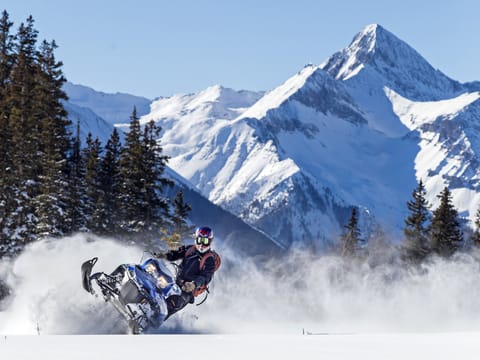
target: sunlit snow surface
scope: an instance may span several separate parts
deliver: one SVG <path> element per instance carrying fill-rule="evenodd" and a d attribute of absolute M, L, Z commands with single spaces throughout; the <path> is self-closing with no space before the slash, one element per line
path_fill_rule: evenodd
<path fill-rule="evenodd" d="M 305 336 L 301 335 L 170 335 L 144 336 L 8 336 L 0 338 L 0 356 L 4 359 L 67 359 L 72 360 L 99 359 L 103 360 L 132 359 L 190 359 L 194 358 L 215 360 L 220 359 L 284 359 L 367 360 L 445 359 L 478 360 L 480 353 L 480 333 L 454 333 L 416 334 L 357 334 Z"/>

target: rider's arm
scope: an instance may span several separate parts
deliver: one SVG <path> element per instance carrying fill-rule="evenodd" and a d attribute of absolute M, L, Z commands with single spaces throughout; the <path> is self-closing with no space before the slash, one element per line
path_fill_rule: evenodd
<path fill-rule="evenodd" d="M 176 250 L 172 250 L 168 252 L 165 254 L 168 261 L 173 261 L 184 258 L 187 248 L 186 246 L 182 246 Z"/>
<path fill-rule="evenodd" d="M 206 259 L 204 269 L 200 271 L 197 275 L 193 277 L 192 281 L 195 283 L 196 287 L 198 287 L 204 285 L 208 285 L 208 284 L 212 279 L 213 275 L 215 271 L 215 261 L 212 255 Z"/>

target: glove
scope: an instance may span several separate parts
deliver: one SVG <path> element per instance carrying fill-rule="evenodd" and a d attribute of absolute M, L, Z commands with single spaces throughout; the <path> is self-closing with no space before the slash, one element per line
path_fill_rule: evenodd
<path fill-rule="evenodd" d="M 186 292 L 193 292 L 195 290 L 196 286 L 194 282 L 185 282 L 182 286 L 182 290 Z"/>
<path fill-rule="evenodd" d="M 162 252 L 153 252 L 152 254 L 155 258 L 160 259 L 166 259 L 166 254 Z"/>

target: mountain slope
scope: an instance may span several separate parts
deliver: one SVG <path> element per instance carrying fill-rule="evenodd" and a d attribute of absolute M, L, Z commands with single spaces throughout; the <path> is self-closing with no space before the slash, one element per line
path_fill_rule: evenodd
<path fill-rule="evenodd" d="M 171 156 L 170 166 L 196 186 L 204 196 L 256 227 L 262 228 L 285 247 L 299 241 L 321 248 L 331 243 L 332 233 L 338 233 L 339 224 L 348 218 L 351 204 L 359 204 L 366 209 L 390 207 L 388 201 L 380 205 L 369 199 L 372 192 L 383 189 L 385 199 L 400 196 L 382 184 L 387 175 L 392 173 L 390 168 L 392 153 L 384 149 L 387 138 L 382 134 L 369 128 L 367 121 L 342 84 L 334 80 L 320 68 L 309 66 L 266 95 L 235 119 L 213 119 L 207 116 L 194 116 L 195 111 L 177 111 L 173 116 L 170 112 L 173 106 L 160 103 L 151 107 L 156 110 L 143 119 L 155 119 L 164 129 L 162 140 L 165 152 Z M 409 163 L 413 161 L 413 150 L 401 151 L 410 156 Z M 410 175 L 408 185 L 414 184 L 413 172 L 404 172 Z M 401 141 L 396 141 L 393 150 L 404 146 Z M 358 168 L 358 178 L 351 175 L 352 168 Z M 380 149 L 366 152 L 372 145 Z M 377 172 L 386 175 L 379 180 Z M 203 98 L 203 94 L 198 94 L 195 99 Z"/>
<path fill-rule="evenodd" d="M 184 200 L 193 206 L 193 210 L 189 217 L 191 222 L 196 225 L 209 224 L 215 228 L 216 238 L 225 243 L 229 243 L 230 247 L 250 256 L 262 254 L 275 254 L 280 248 L 271 238 L 248 225 L 234 215 L 215 205 L 202 196 L 179 175 L 167 166 L 165 175 L 175 180 L 175 187 L 165 194 L 173 198 L 178 190 L 182 190 L 184 194 Z M 76 121 L 80 122 L 81 136 L 84 140 L 89 132 L 98 137 L 105 145 L 113 129 L 113 125 L 107 122 L 95 112 L 92 109 L 108 116 L 123 111 L 131 113 L 130 103 L 140 100 L 140 104 L 145 103 L 142 98 L 121 94 L 104 94 L 83 86 L 67 84 L 65 89 L 71 99 L 64 104 L 70 118 L 76 126 Z M 191 95 L 179 96 L 167 99 L 158 99 L 153 105 L 153 110 L 159 106 L 168 108 L 173 116 L 184 107 L 190 112 L 192 117 L 200 117 L 204 116 L 213 119 L 222 116 L 227 119 L 236 117 L 242 110 L 250 105 L 260 97 L 261 93 L 245 91 L 238 92 L 218 86 L 214 86 L 200 93 L 199 98 Z M 221 102 L 215 101 L 219 97 L 223 98 Z M 85 107 L 76 105 L 75 103 L 84 105 Z M 215 219 L 213 225 L 211 219 Z M 182 124 L 177 129 L 186 124 Z"/>
<path fill-rule="evenodd" d="M 156 120 L 163 128 L 162 143 L 167 154 L 172 156 L 170 165 L 210 200 L 271 235 L 285 247 L 300 242 L 321 249 L 336 240 L 349 215 L 352 205 L 360 209 L 364 229 L 371 229 L 377 223 L 396 236 L 400 236 L 406 211 L 405 204 L 420 178 L 427 184 L 429 200 L 434 207 L 438 202 L 436 196 L 443 186 L 448 185 L 453 189 L 456 204 L 464 216 L 472 217 L 477 203 L 477 180 L 479 175 L 477 130 L 478 102 L 477 83 L 461 84 L 435 69 L 415 50 L 379 25 L 369 25 L 357 35 L 348 47 L 332 56 L 319 66 L 307 66 L 278 87 L 267 93 L 247 109 L 237 106 L 233 112 L 227 112 L 221 94 L 213 102 L 222 112 L 213 112 L 212 101 L 202 93 L 190 95 L 189 102 L 181 102 L 185 97 L 160 101 L 152 105 L 152 112 L 142 118 Z"/>
<path fill-rule="evenodd" d="M 150 111 L 141 117 L 142 124 L 153 119 L 162 127 L 161 142 L 165 153 L 171 157 L 169 165 L 207 199 L 267 234 L 284 247 L 299 243 L 322 249 L 336 242 L 353 206 L 359 208 L 365 237 L 379 225 L 395 238 L 401 238 L 407 203 L 420 178 L 426 184 L 428 199 L 434 209 L 438 203 L 437 195 L 444 186 L 449 186 L 461 215 L 472 220 L 478 203 L 480 169 L 478 160 L 480 149 L 478 131 L 480 82 L 459 83 L 434 68 L 413 48 L 379 25 L 374 24 L 366 27 L 356 35 L 349 46 L 333 55 L 318 66 L 306 66 L 278 87 L 266 93 L 232 90 L 216 85 L 198 93 L 157 99 L 150 104 Z"/>
<path fill-rule="evenodd" d="M 113 126 L 105 121 L 105 120 L 88 108 L 78 106 L 68 101 L 63 102 L 64 107 L 68 114 L 68 118 L 72 121 L 71 131 L 74 136 L 76 133 L 77 122 L 80 126 L 80 138 L 85 146 L 85 139 L 90 132 L 94 137 L 98 137 L 102 144 L 106 144 L 113 131 Z"/>
<path fill-rule="evenodd" d="M 192 206 L 192 210 L 188 217 L 191 222 L 197 226 L 207 225 L 213 227 L 216 239 L 223 244 L 236 251 L 239 255 L 254 256 L 265 255 L 272 256 L 279 255 L 281 248 L 271 237 L 257 229 L 253 228 L 234 215 L 214 204 L 204 197 L 189 183 L 168 166 L 164 175 L 174 180 L 175 186 L 170 189 L 166 189 L 165 195 L 174 198 L 176 193 L 181 190 L 184 195 L 184 201 Z"/>
<path fill-rule="evenodd" d="M 335 54 L 320 66 L 332 76 L 343 82 L 360 107 L 364 110 L 371 126 L 393 137 L 406 136 L 417 139 L 418 151 L 413 164 L 416 178 L 425 181 L 428 199 L 433 206 L 439 203 L 436 197 L 444 186 L 449 186 L 452 191 L 455 205 L 459 208 L 461 215 L 472 220 L 480 199 L 477 194 L 480 190 L 478 186 L 480 145 L 478 141 L 478 100 L 480 88 L 477 82 L 462 84 L 452 79 L 435 69 L 419 54 L 412 48 L 379 25 L 370 25 L 357 35 L 347 48 Z"/>
<path fill-rule="evenodd" d="M 415 158 L 416 177 L 424 180 L 428 194 L 427 199 L 433 204 L 439 203 L 436 197 L 447 184 L 452 192 L 454 204 L 459 208 L 462 215 L 468 217 L 472 220 L 480 202 L 480 140 L 479 136 L 480 102 L 480 92 L 466 93 L 454 98 L 442 101 L 416 102 L 406 99 L 391 91 L 388 95 L 392 102 L 394 111 L 405 125 L 418 133 L 420 149 Z"/>
<path fill-rule="evenodd" d="M 114 94 L 110 94 L 96 91 L 88 87 L 67 82 L 64 85 L 63 89 L 67 94 L 69 98 L 69 103 L 85 108 L 88 108 L 113 126 L 119 123 L 128 123 L 134 106 L 136 107 L 138 117 L 151 111 L 149 107 L 151 100 L 145 98 L 127 94 L 118 93 Z"/>
<path fill-rule="evenodd" d="M 198 149 L 210 136 L 211 128 L 220 126 L 235 118 L 261 97 L 262 93 L 243 91 L 238 92 L 217 85 L 208 88 L 196 94 L 178 95 L 168 98 L 162 98 L 155 101 L 151 104 L 151 112 L 141 118 L 142 124 L 153 119 L 160 121 L 163 131 L 162 142 L 168 154 L 173 157 L 187 150 L 191 154 L 195 153 Z"/>

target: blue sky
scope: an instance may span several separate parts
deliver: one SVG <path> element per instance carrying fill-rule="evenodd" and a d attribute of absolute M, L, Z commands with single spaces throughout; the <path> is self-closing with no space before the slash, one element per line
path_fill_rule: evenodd
<path fill-rule="evenodd" d="M 40 39 L 55 40 L 59 46 L 55 55 L 64 63 L 63 71 L 69 81 L 109 93 L 123 92 L 150 98 L 198 91 L 212 85 L 219 84 L 236 89 L 269 90 L 279 85 L 309 62 L 318 65 L 332 54 L 348 45 L 354 36 L 368 24 L 378 23 L 414 48 L 434 66 L 449 76 L 462 82 L 480 80 L 480 48 L 478 40 L 480 33 L 480 4 L 474 0 L 438 1 L 406 0 L 399 1 L 379 0 L 317 0 L 240 0 L 236 1 L 222 0 L 94 0 L 1 0 L 0 10 L 7 10 L 14 25 L 14 32 L 31 13 Z"/>

